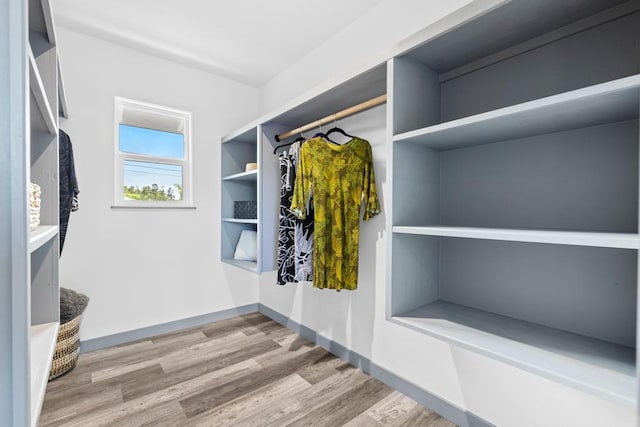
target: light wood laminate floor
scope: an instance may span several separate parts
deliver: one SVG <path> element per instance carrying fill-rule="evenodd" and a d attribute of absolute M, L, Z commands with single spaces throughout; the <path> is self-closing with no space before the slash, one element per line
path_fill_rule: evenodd
<path fill-rule="evenodd" d="M 49 383 L 40 419 L 40 426 L 269 426 L 427 426 L 450 427 L 452 423 L 261 314 L 256 313 L 213 323 L 203 326 L 80 355 L 76 369 Z"/>

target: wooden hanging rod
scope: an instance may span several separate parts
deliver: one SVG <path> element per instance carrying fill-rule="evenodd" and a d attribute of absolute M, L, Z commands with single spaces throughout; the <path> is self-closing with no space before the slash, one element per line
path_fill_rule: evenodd
<path fill-rule="evenodd" d="M 295 129 L 276 135 L 275 140 L 279 142 L 280 141 L 294 135 L 300 134 L 311 129 L 316 128 L 320 126 L 352 115 L 379 105 L 385 103 L 388 95 L 384 94 L 361 103 L 343 110 L 320 119 Z"/>

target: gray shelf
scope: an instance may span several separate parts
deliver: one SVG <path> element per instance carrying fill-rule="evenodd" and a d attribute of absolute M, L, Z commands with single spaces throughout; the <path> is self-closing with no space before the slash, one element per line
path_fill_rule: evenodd
<path fill-rule="evenodd" d="M 394 233 L 449 237 L 522 242 L 599 247 L 629 249 L 639 249 L 639 237 L 637 233 L 611 233 L 546 230 L 508 229 L 473 227 L 427 226 L 393 226 Z"/>
<path fill-rule="evenodd" d="M 261 256 L 262 230 L 259 216 L 260 212 L 261 196 L 259 187 L 260 183 L 259 175 L 263 173 L 262 167 L 245 172 L 246 163 L 256 163 L 261 164 L 260 126 L 254 125 L 248 125 L 221 140 L 221 202 L 220 206 L 221 222 L 221 262 L 255 273 L 260 273 L 261 262 L 238 261 L 233 259 L 236 246 L 243 230 L 253 230 L 257 232 L 258 260 Z M 233 218 L 236 201 L 256 201 L 258 218 L 246 219 Z"/>
<path fill-rule="evenodd" d="M 442 301 L 437 301 L 393 317 L 392 321 L 418 331 L 486 355 L 490 357 L 599 396 L 627 404 L 634 404 L 636 391 L 635 368 L 635 349 L 492 313 Z"/>
<path fill-rule="evenodd" d="M 53 357 L 55 350 L 59 326 L 59 322 L 52 322 L 50 323 L 31 326 L 30 330 L 31 360 L 31 420 L 37 420 L 38 419 L 44 398 L 48 382 Z"/>
<path fill-rule="evenodd" d="M 223 177 L 222 180 L 225 181 L 249 182 L 257 182 L 258 171 L 257 169 L 246 172 L 243 172 Z"/>
<path fill-rule="evenodd" d="M 57 134 L 57 121 L 52 112 L 53 111 L 49 102 L 37 64 L 32 51 L 29 48 L 29 65 L 30 87 L 33 98 L 38 109 L 31 108 L 35 129 L 41 132 L 47 131 L 52 134 Z M 38 124 L 44 122 L 44 126 Z M 38 114 L 33 115 L 34 111 Z"/>
<path fill-rule="evenodd" d="M 255 219 L 248 219 L 228 218 L 222 218 L 223 223 L 224 222 L 232 223 L 249 224 L 257 224 L 259 220 Z"/>
<path fill-rule="evenodd" d="M 639 111 L 640 89 L 640 74 L 616 80 L 508 107 L 455 120 L 400 134 L 393 137 L 393 142 L 405 142 L 418 144 L 437 150 L 445 150 L 503 141 L 609 123 L 637 119 Z"/>
<path fill-rule="evenodd" d="M 387 217 L 389 269 L 387 319 L 403 326 L 623 406 L 637 407 L 638 378 L 635 360 L 638 328 L 637 283 L 639 238 L 638 231 L 638 122 L 640 118 L 640 64 L 637 59 L 640 30 L 640 4 L 618 0 L 577 0 L 570 5 L 552 0 L 514 0 L 447 28 L 436 25 L 410 40 L 389 63 L 390 105 L 388 125 L 391 129 L 387 181 L 392 191 L 391 212 Z"/>
<path fill-rule="evenodd" d="M 2 243 L 0 275 L 10 298 L 0 298 L 0 312 L 11 313 L 0 332 L 0 357 L 10 375 L 0 375 L 0 425 L 36 426 L 47 386 L 59 325 L 59 244 L 57 236 L 59 231 L 58 122 L 58 111 L 64 91 L 59 82 L 59 68 L 54 23 L 50 0 L 15 1 L 15 7 L 0 12 L 2 22 L 12 22 L 11 26 L 0 29 L 2 39 L 8 41 L 2 49 L 12 55 L 0 55 L 0 79 L 6 88 L 23 88 L 3 93 L 0 110 L 18 126 L 2 130 L 2 141 L 15 148 L 11 157 L 2 168 L 0 186 L 4 194 L 10 195 L 11 203 L 0 214 L 3 223 L 12 225 L 12 238 Z M 27 186 L 31 181 L 41 186 L 40 219 L 43 225 L 29 233 L 29 199 Z"/>
<path fill-rule="evenodd" d="M 233 266 L 241 268 L 245 270 L 257 273 L 258 271 L 258 266 L 257 262 L 248 261 L 244 261 L 232 259 L 222 259 L 222 262 L 226 264 L 233 265 Z"/>
<path fill-rule="evenodd" d="M 56 236 L 59 230 L 59 226 L 45 225 L 40 225 L 37 229 L 30 233 L 30 252 L 34 252 L 42 246 L 48 242 Z"/>

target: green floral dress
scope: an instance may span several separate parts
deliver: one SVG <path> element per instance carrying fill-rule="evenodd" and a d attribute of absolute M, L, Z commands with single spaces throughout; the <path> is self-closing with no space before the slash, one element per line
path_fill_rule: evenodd
<path fill-rule="evenodd" d="M 357 286 L 358 278 L 359 222 L 359 212 L 363 200 L 365 205 L 363 218 L 365 221 L 380 213 L 380 207 L 376 189 L 371 147 L 368 141 L 357 137 L 342 145 L 335 145 L 319 137 L 306 141 L 301 148 L 300 157 L 291 209 L 301 219 L 305 219 L 308 203 L 312 193 L 315 219 L 313 270 L 313 287 L 322 288 L 355 290 Z"/>

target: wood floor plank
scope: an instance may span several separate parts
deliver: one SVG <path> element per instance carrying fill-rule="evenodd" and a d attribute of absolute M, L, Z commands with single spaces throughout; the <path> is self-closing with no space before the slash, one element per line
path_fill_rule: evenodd
<path fill-rule="evenodd" d="M 213 338 L 223 336 L 229 333 L 233 333 L 237 332 L 241 329 L 253 325 L 242 317 L 234 317 L 202 327 L 201 326 L 201 330 L 206 337 Z"/>
<path fill-rule="evenodd" d="M 39 421 L 39 425 L 43 427 L 63 425 L 68 425 L 69 421 L 84 414 L 90 414 L 97 410 L 104 408 L 108 409 L 123 402 L 122 396 L 119 385 L 105 388 L 94 394 L 72 401 L 68 401 L 68 405 L 62 406 L 57 406 L 56 408 L 42 411 Z"/>
<path fill-rule="evenodd" d="M 255 312 L 253 313 L 252 313 L 240 316 L 238 316 L 253 325 L 254 325 L 258 323 L 262 323 L 274 320 L 260 312 Z"/>
<path fill-rule="evenodd" d="M 442 417 L 436 413 L 420 405 L 418 405 L 405 417 L 398 422 L 391 424 L 395 427 L 411 427 L 415 426 L 436 427 L 456 427 L 456 425 L 450 421 Z"/>
<path fill-rule="evenodd" d="M 83 372 L 74 368 L 73 370 L 58 378 L 49 382 L 46 391 L 47 395 L 62 392 L 77 387 L 91 383 L 91 372 L 89 371 Z"/>
<path fill-rule="evenodd" d="M 161 344 L 167 341 L 177 341 L 186 336 L 201 334 L 206 336 L 203 331 L 203 326 L 195 326 L 190 328 L 189 328 L 156 336 L 149 338 L 153 344 Z"/>
<path fill-rule="evenodd" d="M 249 336 L 257 334 L 269 335 L 271 333 L 282 329 L 282 326 L 278 323 L 272 320 L 271 321 L 249 326 L 241 329 L 241 330 L 245 335 Z"/>
<path fill-rule="evenodd" d="M 201 328 L 202 332 L 209 338 L 213 338 L 221 336 L 246 329 L 253 328 L 250 330 L 255 330 L 263 324 L 273 322 L 273 320 L 259 313 L 253 313 L 251 314 L 232 318 L 213 323 Z"/>
<path fill-rule="evenodd" d="M 191 364 L 197 364 L 205 360 L 237 350 L 239 343 L 245 342 L 246 336 L 238 331 L 238 332 L 213 339 L 200 343 L 182 348 L 177 348 L 172 352 L 162 357 L 160 361 L 163 368 L 167 373 L 178 370 Z"/>
<path fill-rule="evenodd" d="M 288 347 L 286 348 L 293 351 L 298 350 L 301 346 L 311 347 L 315 347 L 316 345 L 315 343 L 299 335 L 293 333 L 288 335 L 276 338 L 271 338 L 277 342 L 283 347 Z"/>
<path fill-rule="evenodd" d="M 397 391 L 394 391 L 384 399 L 378 402 L 371 407 L 366 412 L 371 418 L 383 425 L 391 425 L 406 416 L 415 408 L 420 405 L 417 402 L 401 393 Z"/>
<path fill-rule="evenodd" d="M 67 426 L 72 426 L 115 425 L 118 420 L 124 420 L 135 415 L 171 401 L 178 401 L 185 397 L 206 390 L 212 386 L 224 384 L 233 381 L 239 377 L 258 372 L 260 368 L 255 362 L 250 359 L 194 378 L 151 393 L 146 394 L 129 401 L 122 402 L 109 408 L 103 408 L 97 411 L 74 418 Z"/>
<path fill-rule="evenodd" d="M 361 385 L 340 395 L 335 397 L 320 407 L 310 412 L 301 418 L 286 425 L 294 427 L 303 426 L 325 427 L 342 426 L 357 416 L 371 406 L 391 393 L 392 389 L 375 379 L 369 378 Z"/>
<path fill-rule="evenodd" d="M 342 393 L 366 381 L 369 377 L 358 369 L 351 367 L 321 382 L 316 384 L 302 392 L 292 396 L 281 399 L 258 414 L 238 419 L 238 425 L 245 426 L 267 426 L 277 427 L 286 425 L 290 422 L 300 418 L 309 412 L 321 406 L 333 397 Z"/>
<path fill-rule="evenodd" d="M 215 357 L 197 364 L 190 365 L 182 369 L 164 374 L 156 377 L 149 377 L 143 382 L 125 382 L 122 386 L 122 390 L 125 401 L 131 400 L 150 393 L 153 393 L 212 372 L 218 371 L 246 361 L 250 361 L 257 366 L 259 366 L 252 358 L 255 356 L 274 349 L 279 346 L 272 341 L 264 341 L 248 347 L 238 349 L 234 352 Z"/>
<path fill-rule="evenodd" d="M 350 366 L 348 364 L 331 353 L 327 353 L 326 355 L 314 363 L 304 367 L 298 371 L 298 375 L 299 375 L 311 384 L 315 384 L 337 373 L 340 367 Z"/>
<path fill-rule="evenodd" d="M 47 391 L 43 404 L 43 410 L 55 410 L 59 408 L 71 406 L 76 404 L 87 396 L 95 395 L 101 393 L 103 390 L 114 387 L 119 387 L 123 384 L 129 381 L 137 382 L 144 381 L 151 376 L 164 375 L 160 365 L 156 365 L 148 367 L 135 371 L 125 373 L 119 376 L 112 377 L 101 382 L 85 384 L 55 392 L 51 392 Z"/>
<path fill-rule="evenodd" d="M 99 423 L 94 420 L 91 425 L 92 427 L 105 426 L 151 426 L 156 427 L 161 426 L 174 427 L 184 425 L 187 419 L 178 401 L 173 400 L 166 403 L 146 408 L 142 411 L 134 413 L 128 413 L 120 418 L 109 419 Z"/>
<path fill-rule="evenodd" d="M 81 355 L 76 369 L 49 384 L 41 416 L 41 426 L 184 426 L 189 425 L 226 426 L 276 426 L 295 425 L 367 427 L 429 426 L 449 427 L 453 424 L 400 393 L 395 391 L 260 313 L 246 315 Z"/>
<path fill-rule="evenodd" d="M 275 401 L 297 394 L 302 391 L 311 387 L 309 383 L 296 374 L 289 376 L 246 394 L 219 407 L 200 414 L 190 419 L 185 426 L 206 426 L 215 425 L 219 427 L 243 425 L 238 419 L 258 414 L 261 414 L 264 409 L 274 404 Z"/>
<path fill-rule="evenodd" d="M 288 335 L 288 336 L 272 340 L 278 343 L 279 347 L 270 352 L 266 353 L 255 358 L 256 362 L 265 368 L 277 364 L 281 363 L 286 360 L 297 357 L 299 355 L 313 350 L 319 348 L 313 344 L 311 345 L 291 345 L 297 341 L 296 335 Z M 306 341 L 303 337 L 298 337 L 302 340 Z"/>
<path fill-rule="evenodd" d="M 303 366 L 307 364 L 320 359 L 327 353 L 323 348 L 317 348 L 290 359 L 263 369 L 256 373 L 242 377 L 234 381 L 221 386 L 212 388 L 202 393 L 180 401 L 187 416 L 189 418 L 228 402 L 254 389 L 262 387 L 270 383 L 294 373 Z"/>
<path fill-rule="evenodd" d="M 195 330 L 195 329 L 188 332 L 175 333 L 170 335 L 167 335 L 152 339 L 152 341 L 156 350 L 160 349 L 164 350 L 166 348 L 169 352 L 171 347 L 176 347 L 186 345 L 191 345 L 206 341 L 209 339 L 201 330 Z"/>
<path fill-rule="evenodd" d="M 383 427 L 385 425 L 373 419 L 367 412 L 362 413 L 345 424 L 343 427 Z"/>
<path fill-rule="evenodd" d="M 78 360 L 78 366 L 84 366 L 99 361 L 105 361 L 111 358 L 115 358 L 122 355 L 128 355 L 133 353 L 137 353 L 146 349 L 152 348 L 154 344 L 150 339 L 146 339 L 132 343 L 107 348 L 89 352 L 82 354 L 82 358 Z"/>
<path fill-rule="evenodd" d="M 162 370 L 161 366 L 156 359 L 151 359 L 149 360 L 144 360 L 140 362 L 132 364 L 117 365 L 96 371 L 91 373 L 91 379 L 93 383 L 110 380 L 110 378 L 119 377 L 134 372 L 157 366 Z"/>
<path fill-rule="evenodd" d="M 138 363 L 140 368 L 145 366 L 143 362 L 155 360 L 163 356 L 170 354 L 175 351 L 190 345 L 195 345 L 199 343 L 205 343 L 209 341 L 207 337 L 200 331 L 195 330 L 186 335 L 182 335 L 173 339 L 166 339 L 156 344 L 151 340 L 144 341 L 144 343 L 152 343 L 142 348 L 136 345 L 136 351 L 124 352 L 120 352 L 112 354 L 105 358 L 98 358 L 88 361 L 84 358 L 79 363 L 77 368 L 81 371 L 91 370 L 95 372 L 104 369 L 111 368 L 115 366 L 123 366 Z"/>
<path fill-rule="evenodd" d="M 250 337 L 245 336 L 240 332 L 211 340 L 206 346 L 202 344 L 177 351 L 160 359 L 160 363 L 165 371 L 169 373 L 219 357 L 228 354 L 234 353 L 239 354 L 237 349 L 244 350 L 248 350 L 254 357 L 261 354 L 254 353 L 250 348 L 260 345 L 260 348 L 266 348 L 264 343 L 268 343 L 267 347 L 272 350 L 276 350 L 280 347 L 267 336 L 259 335 L 254 335 Z"/>

